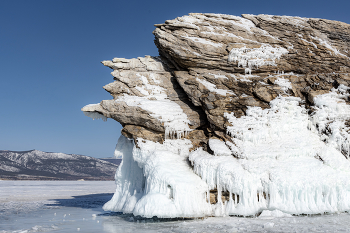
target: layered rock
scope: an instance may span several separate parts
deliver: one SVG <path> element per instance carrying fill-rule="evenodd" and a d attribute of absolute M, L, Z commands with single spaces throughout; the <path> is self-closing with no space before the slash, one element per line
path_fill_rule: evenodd
<path fill-rule="evenodd" d="M 110 68 L 115 81 L 103 87 L 113 96 L 113 100 L 104 100 L 99 104 L 85 106 L 82 110 L 85 114 L 94 118 L 112 118 L 123 125 L 122 135 L 116 149 L 116 155 L 122 155 L 124 161 L 117 173 L 117 190 L 113 199 L 104 207 L 109 210 L 128 212 L 147 217 L 193 217 L 213 215 L 254 215 L 265 209 L 277 209 L 294 214 L 320 213 L 350 210 L 350 191 L 349 134 L 350 109 L 348 102 L 350 79 L 350 25 L 340 22 L 327 20 L 284 16 L 250 15 L 235 16 L 214 14 L 190 14 L 155 26 L 155 43 L 159 50 L 159 57 L 141 57 L 134 59 L 117 58 L 101 62 Z M 179 172 L 187 176 L 178 176 Z"/>
<path fill-rule="evenodd" d="M 92 112 L 99 113 L 106 117 L 111 118 L 121 123 L 123 127 L 122 133 L 127 137 L 135 139 L 139 137 L 149 140 L 162 142 L 165 138 L 174 137 L 181 137 L 188 134 L 198 134 L 198 132 L 191 132 L 195 129 L 201 128 L 206 122 L 205 115 L 201 108 L 194 106 L 189 100 L 186 94 L 177 82 L 175 78 L 165 65 L 161 58 L 147 56 L 143 58 L 131 59 L 120 59 L 116 58 L 111 61 L 102 61 L 104 65 L 113 69 L 114 82 L 104 86 L 104 89 L 111 93 L 114 98 L 113 100 L 104 100 L 100 104 L 85 106 L 82 110 L 88 114 Z"/>

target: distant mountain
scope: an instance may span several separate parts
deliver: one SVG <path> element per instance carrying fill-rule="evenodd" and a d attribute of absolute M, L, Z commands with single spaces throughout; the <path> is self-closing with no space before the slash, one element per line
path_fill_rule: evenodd
<path fill-rule="evenodd" d="M 87 156 L 71 154 L 45 152 L 36 150 L 24 151 L 12 151 L 0 150 L 0 179 L 19 180 L 77 180 L 81 179 L 88 180 L 114 180 L 114 175 L 118 166 L 117 164 Z"/>

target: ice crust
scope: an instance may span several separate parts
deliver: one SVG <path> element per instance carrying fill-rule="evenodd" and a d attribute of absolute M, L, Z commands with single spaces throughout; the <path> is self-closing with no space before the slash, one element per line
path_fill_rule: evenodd
<path fill-rule="evenodd" d="M 280 96 L 269 103 L 271 108 L 263 110 L 259 107 L 249 107 L 245 116 L 237 118 L 232 114 L 224 114 L 231 126 L 227 127 L 227 134 L 232 137 L 232 142 L 224 142 L 218 139 L 210 139 L 208 144 L 214 155 L 208 153 L 200 147 L 190 153 L 191 141 L 184 139 L 166 139 L 163 144 L 152 142 L 139 138 L 136 147 L 134 141 L 121 136 L 115 154 L 122 155 L 123 161 L 116 174 L 117 190 L 112 200 L 105 204 L 104 210 L 119 211 L 145 217 L 157 216 L 165 218 L 182 217 L 221 216 L 232 215 L 247 216 L 256 215 L 262 212 L 266 215 L 290 216 L 290 214 L 310 214 L 342 212 L 350 210 L 350 164 L 346 158 L 349 154 L 349 136 L 345 122 L 350 117 L 350 109 L 345 103 L 348 88 L 342 85 L 328 93 L 314 98 L 315 106 L 314 112 L 310 117 L 300 99 L 296 97 Z M 217 189 L 218 193 L 217 204 L 209 204 L 209 190 Z M 283 86 L 288 87 L 288 80 L 277 81 Z M 229 193 L 228 199 L 222 201 L 223 192 Z"/>
<path fill-rule="evenodd" d="M 283 55 L 288 53 L 287 49 L 280 47 L 273 47 L 268 44 L 263 44 L 258 48 L 248 48 L 244 46 L 240 48 L 234 48 L 230 51 L 228 59 L 229 62 L 238 62 L 238 67 L 246 68 L 245 73 L 251 74 L 252 68 L 258 68 L 265 65 L 276 66 L 275 61 L 279 59 Z"/>

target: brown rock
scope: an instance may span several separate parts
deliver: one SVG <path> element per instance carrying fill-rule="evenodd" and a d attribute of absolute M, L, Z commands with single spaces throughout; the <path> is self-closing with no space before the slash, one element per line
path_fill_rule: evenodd
<path fill-rule="evenodd" d="M 154 25 L 155 43 L 159 50 L 160 57 L 147 56 L 131 59 L 115 58 L 111 61 L 102 61 L 104 65 L 113 69 L 112 75 L 115 81 L 103 87 L 113 96 L 113 100 L 104 100 L 100 104 L 84 107 L 82 111 L 95 112 L 116 120 L 124 126 L 122 134 L 130 138 L 142 138 L 153 141 L 163 142 L 166 138 L 165 131 L 166 124 L 148 108 L 144 108 L 139 104 L 131 103 L 125 96 L 147 99 L 149 104 L 156 106 L 163 101 L 168 101 L 181 107 L 188 120 L 190 130 L 186 136 L 193 144 L 193 149 L 200 147 L 206 148 L 209 137 L 218 137 L 224 141 L 231 140 L 226 133 L 226 128 L 229 124 L 224 114 L 233 112 L 236 117 L 244 116 L 249 107 L 270 108 L 269 103 L 278 96 L 294 96 L 306 101 L 307 108 L 313 105 L 314 96 L 326 93 L 342 84 L 350 87 L 350 25 L 335 21 L 284 16 L 250 15 L 235 16 L 214 14 L 192 14 Z M 258 60 L 263 62 L 259 65 L 252 64 Z M 253 65 L 249 68 L 248 61 Z M 263 57 L 269 54 L 269 58 Z"/>

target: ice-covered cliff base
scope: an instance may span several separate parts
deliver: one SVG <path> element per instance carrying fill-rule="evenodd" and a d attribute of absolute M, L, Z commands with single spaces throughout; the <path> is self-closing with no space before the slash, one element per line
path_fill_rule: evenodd
<path fill-rule="evenodd" d="M 117 145 L 116 154 L 124 159 L 116 174 L 117 189 L 113 199 L 104 206 L 105 210 L 116 211 L 147 217 L 155 216 L 165 218 L 237 215 L 242 216 L 257 215 L 264 211 L 281 211 L 285 214 L 308 214 L 331 213 L 350 210 L 350 139 L 349 135 L 350 117 L 350 25 L 330 20 L 282 16 L 258 15 L 245 15 L 241 17 L 216 14 L 191 14 L 155 25 L 155 43 L 159 50 L 159 57 L 144 56 L 132 59 L 117 58 L 101 62 L 112 70 L 114 81 L 104 87 L 114 98 L 81 109 L 92 118 L 111 118 L 123 124 L 122 135 Z"/>
<path fill-rule="evenodd" d="M 235 215 L 255 215 L 265 210 L 279 210 L 291 214 L 305 214 L 330 213 L 350 210 L 350 164 L 340 150 L 349 151 L 348 136 L 344 123 L 350 114 L 350 109 L 343 100 L 349 95 L 343 93 L 348 89 L 344 86 L 315 98 L 316 105 L 314 113 L 310 118 L 298 97 L 279 97 L 270 102 L 271 108 L 263 110 L 259 107 L 250 107 L 245 117 L 237 118 L 230 114 L 225 115 L 232 125 L 227 130 L 233 142 L 224 142 L 217 139 L 210 139 L 209 144 L 214 156 L 200 148 L 190 152 L 191 144 L 187 139 L 166 139 L 163 144 L 155 142 L 139 139 L 137 148 L 133 141 L 121 135 L 115 152 L 123 155 L 123 161 L 116 175 L 117 189 L 113 199 L 104 206 L 105 210 L 126 212 L 145 217 L 189 217 Z M 216 189 L 218 193 L 216 203 L 211 205 L 211 194 Z M 327 136 L 321 133 L 328 128 L 329 132 Z"/>

